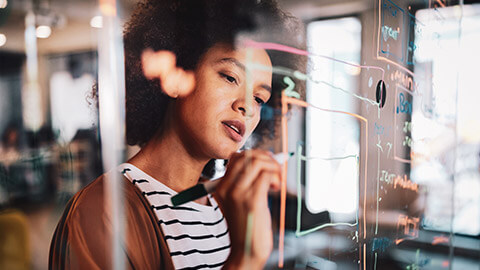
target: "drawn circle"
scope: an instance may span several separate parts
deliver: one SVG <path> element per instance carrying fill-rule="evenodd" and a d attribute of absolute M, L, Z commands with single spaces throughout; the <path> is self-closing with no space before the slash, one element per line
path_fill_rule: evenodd
<path fill-rule="evenodd" d="M 383 80 L 381 80 L 377 83 L 376 92 L 376 102 L 379 103 L 379 107 L 382 108 L 384 107 L 386 100 L 386 88 L 385 84 Z"/>

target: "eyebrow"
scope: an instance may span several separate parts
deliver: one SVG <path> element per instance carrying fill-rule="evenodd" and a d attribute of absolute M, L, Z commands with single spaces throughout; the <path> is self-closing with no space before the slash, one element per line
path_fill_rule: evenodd
<path fill-rule="evenodd" d="M 236 59 L 234 58 L 223 58 L 215 62 L 218 63 L 225 63 L 232 64 L 237 66 L 245 72 L 246 68 L 245 65 Z M 272 92 L 272 88 L 268 85 L 264 84 L 262 84 L 259 86 L 270 92 Z"/>

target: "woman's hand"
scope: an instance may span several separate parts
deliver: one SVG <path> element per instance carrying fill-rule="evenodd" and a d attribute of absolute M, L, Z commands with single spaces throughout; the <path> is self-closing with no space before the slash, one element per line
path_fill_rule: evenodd
<path fill-rule="evenodd" d="M 262 150 L 248 150 L 241 153 L 236 153 L 230 158 L 226 173 L 221 181 L 217 186 L 214 195 L 218 201 L 229 227 L 231 242 L 231 252 L 229 258 L 225 264 L 225 268 L 262 269 L 272 250 L 273 246 L 273 242 L 270 212 L 268 206 L 268 192 L 270 188 L 278 189 L 280 186 L 280 178 L 281 168 L 270 153 Z M 247 226 L 250 217 L 251 226 Z"/>

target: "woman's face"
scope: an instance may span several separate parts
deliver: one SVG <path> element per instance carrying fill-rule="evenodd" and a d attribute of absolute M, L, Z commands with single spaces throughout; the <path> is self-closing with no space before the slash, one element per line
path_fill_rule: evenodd
<path fill-rule="evenodd" d="M 201 59 L 195 71 L 196 85 L 195 90 L 188 96 L 177 99 L 175 106 L 174 124 L 178 133 L 192 155 L 200 157 L 227 159 L 242 146 L 258 124 L 260 117 L 261 105 L 269 100 L 271 95 L 272 65 L 269 57 L 265 50 L 261 49 L 246 48 L 233 50 L 228 46 L 217 44 L 208 50 Z M 259 69 L 253 69 L 248 79 L 246 72 L 247 56 L 251 64 L 260 65 L 265 68 Z M 247 95 L 247 84 L 251 85 L 251 91 Z"/>

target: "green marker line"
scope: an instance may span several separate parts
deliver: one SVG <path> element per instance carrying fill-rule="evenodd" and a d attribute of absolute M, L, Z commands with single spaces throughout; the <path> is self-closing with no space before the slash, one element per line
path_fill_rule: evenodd
<path fill-rule="evenodd" d="M 301 231 L 301 210 L 302 202 L 301 179 L 301 161 L 303 161 L 316 158 L 308 158 L 302 155 L 303 146 L 298 142 L 297 145 L 296 157 L 297 169 L 297 212 L 296 229 L 295 236 L 300 237 L 313 232 L 327 227 L 340 226 L 347 226 L 354 227 L 358 225 L 358 212 L 356 218 L 356 222 L 352 224 L 353 223 L 326 223 L 304 231 Z M 320 159 L 329 160 L 344 159 L 354 157 L 357 159 L 357 167 L 358 165 L 358 155 L 349 155 L 344 157 L 324 158 L 318 158 Z"/>
<path fill-rule="evenodd" d="M 293 97 L 299 99 L 300 99 L 300 94 L 292 89 L 296 88 L 295 87 L 295 84 L 291 78 L 287 76 L 285 76 L 283 80 L 288 86 L 284 91 L 286 96 Z"/>
<path fill-rule="evenodd" d="M 340 157 L 322 158 L 324 157 L 306 157 L 302 155 L 301 154 L 301 159 L 305 161 L 313 159 L 331 160 L 340 160 L 350 158 L 356 158 L 358 160 L 359 155 L 351 154 L 353 155 L 349 155 Z"/>
<path fill-rule="evenodd" d="M 313 232 L 327 227 L 342 226 L 348 226 L 353 227 L 357 226 L 358 223 L 357 222 L 355 223 L 329 223 L 323 224 L 313 228 L 307 230 L 296 232 L 296 236 L 299 237 L 300 237 Z"/>
<path fill-rule="evenodd" d="M 324 84 L 332 88 L 340 91 L 347 94 L 378 107 L 379 107 L 379 103 L 375 101 L 361 96 L 342 88 L 331 84 L 325 81 L 313 79 L 310 75 L 301 72 L 297 70 L 293 70 L 288 68 L 275 66 L 271 68 L 273 73 L 288 76 L 292 76 L 300 80 L 309 81 L 318 84 Z M 247 64 L 250 68 L 265 71 L 270 71 L 270 67 L 265 66 L 257 64 Z M 294 92 L 297 93 L 299 92 Z"/>
<path fill-rule="evenodd" d="M 304 155 L 302 155 L 302 145 L 299 143 L 297 143 L 296 159 L 297 163 L 297 192 L 297 213 L 296 230 L 295 234 L 297 235 L 302 232 L 300 230 L 301 226 L 301 209 L 302 201 L 301 180 L 301 163 L 302 159 L 300 158 Z"/>
<path fill-rule="evenodd" d="M 250 212 L 249 211 L 247 218 L 247 225 L 245 238 L 246 238 L 244 250 L 244 254 L 247 256 L 249 256 L 251 251 L 251 246 L 253 230 L 253 223 L 254 219 L 253 218 L 253 214 Z"/>

